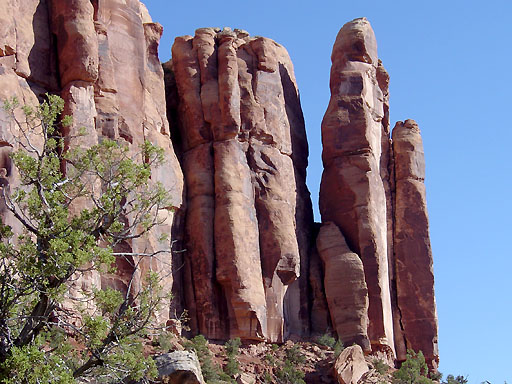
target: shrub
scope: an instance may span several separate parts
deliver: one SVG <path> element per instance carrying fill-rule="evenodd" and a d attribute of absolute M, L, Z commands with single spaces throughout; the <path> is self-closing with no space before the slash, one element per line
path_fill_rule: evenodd
<path fill-rule="evenodd" d="M 305 357 L 301 352 L 298 345 L 294 345 L 286 351 L 286 361 L 288 361 L 293 364 L 301 363 L 305 362 Z"/>
<path fill-rule="evenodd" d="M 344 349 L 344 346 L 340 339 L 335 343 L 333 350 L 334 350 L 334 355 L 336 359 L 341 353 Z"/>
<path fill-rule="evenodd" d="M 269 353 L 267 353 L 264 358 L 272 367 L 276 365 L 276 360 L 274 356 L 273 356 Z"/>
<path fill-rule="evenodd" d="M 428 377 L 428 368 L 423 353 L 420 351 L 416 353 L 410 349 L 407 353 L 406 361 L 402 363 L 401 367 L 393 373 L 393 384 L 432 384 L 435 382 Z"/>
<path fill-rule="evenodd" d="M 211 354 L 208 348 L 208 343 L 203 335 L 199 335 L 184 343 L 184 347 L 189 350 L 194 350 L 198 357 L 200 364 L 204 380 L 208 383 L 213 383 L 217 382 L 220 378 L 218 369 L 213 363 L 211 358 Z"/>
<path fill-rule="evenodd" d="M 284 364 L 281 368 L 277 370 L 276 374 L 277 380 L 278 378 L 278 383 L 285 384 L 305 384 L 304 378 L 305 374 L 301 371 L 297 369 L 291 361 L 287 359 Z"/>
<path fill-rule="evenodd" d="M 317 338 L 317 344 L 325 346 L 333 350 L 335 358 L 337 358 L 343 350 L 344 348 L 343 344 L 341 340 L 337 340 L 329 334 L 325 333 Z"/>
<path fill-rule="evenodd" d="M 372 362 L 375 369 L 380 375 L 384 375 L 388 372 L 389 366 L 381 359 L 374 359 Z"/>
<path fill-rule="evenodd" d="M 334 349 L 335 346 L 337 342 L 335 338 L 331 336 L 327 333 L 324 333 L 324 334 L 318 337 L 317 339 L 317 343 L 321 345 L 325 346 L 329 348 Z"/>
<path fill-rule="evenodd" d="M 224 368 L 224 372 L 230 377 L 232 377 L 239 373 L 239 364 L 237 358 L 239 352 L 239 348 L 241 344 L 240 338 L 236 338 L 228 341 L 225 345 L 225 349 L 227 357 L 227 362 Z"/>
<path fill-rule="evenodd" d="M 446 380 L 443 381 L 442 384 L 467 384 L 468 382 L 467 377 L 459 375 L 457 377 L 453 377 L 455 376 L 450 374 L 448 376 L 447 374 Z"/>
<path fill-rule="evenodd" d="M 269 384 L 273 383 L 273 379 L 272 375 L 268 372 L 265 372 L 263 376 L 263 381 L 265 384 Z"/>
<path fill-rule="evenodd" d="M 4 109 L 16 128 L 12 130 L 13 150 L 10 155 L 12 171 L 19 175 L 19 186 L 1 184 L 0 193 L 2 203 L 23 230 L 17 233 L 0 221 L 0 382 L 47 383 L 71 384 L 92 378 L 105 383 L 150 378 L 157 374 L 154 360 L 143 355 L 143 343 L 158 309 L 169 304 L 169 296 L 162 290 L 161 277 L 144 266 L 152 264 L 154 259 L 170 253 L 168 243 L 163 237 L 155 252 L 145 253 L 126 251 L 124 245 L 147 234 L 152 228 L 161 224 L 160 211 L 173 206 L 169 194 L 160 183 L 150 182 L 152 170 L 163 163 L 163 150 L 145 142 L 138 152 L 115 141 L 106 139 L 88 148 L 67 147 L 62 133 L 71 123 L 71 118 L 61 116 L 65 104 L 61 97 L 46 94 L 47 100 L 38 106 L 21 106 L 16 97 L 4 103 Z M 113 272 L 119 263 L 131 266 L 130 288 L 125 292 L 95 287 L 70 295 L 69 286 L 84 274 Z M 139 287 L 131 283 L 135 278 L 142 282 Z"/>

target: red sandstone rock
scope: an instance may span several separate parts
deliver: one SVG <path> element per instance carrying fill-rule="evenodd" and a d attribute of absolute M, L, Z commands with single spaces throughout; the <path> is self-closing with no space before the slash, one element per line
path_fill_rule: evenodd
<path fill-rule="evenodd" d="M 430 366 L 435 368 L 438 357 L 437 346 L 437 322 L 433 289 L 432 259 L 430 247 L 423 180 L 424 176 L 424 161 L 419 131 L 414 122 L 399 123 L 393 132 L 393 141 L 390 140 L 389 117 L 389 76 L 378 59 L 373 31 L 365 19 L 358 19 L 346 24 L 339 32 L 332 54 L 331 87 L 331 100 L 322 125 L 324 171 L 320 196 L 320 209 L 323 221 L 331 221 L 337 224 L 351 249 L 361 256 L 369 293 L 369 321 L 368 334 L 372 343 L 373 352 L 384 351 L 395 353 L 399 360 L 405 360 L 406 348 L 421 349 L 428 357 Z M 330 288 L 326 280 L 325 291 L 329 292 Z M 334 309 L 329 305 L 332 317 Z"/>
<path fill-rule="evenodd" d="M 318 240 L 321 250 L 327 269 L 311 247 L 312 216 L 311 203 L 305 182 L 308 151 L 304 125 L 292 64 L 285 49 L 267 38 L 251 38 L 246 32 L 205 28 L 196 30 L 195 36 L 177 38 L 173 47 L 173 63 L 165 65 L 169 76 L 167 103 L 174 106 L 166 110 L 162 68 L 158 59 L 158 45 L 163 27 L 152 21 L 145 7 L 137 0 L 127 2 L 123 0 L 4 0 L 0 22 L 0 100 L 17 95 L 23 104 L 35 105 L 45 92 L 60 92 L 66 101 L 66 112 L 73 115 L 74 125 L 63 134 L 70 136 L 80 127 L 86 127 L 86 137 L 70 139 L 67 145 L 93 145 L 104 136 L 125 142 L 134 153 L 145 139 L 164 148 L 167 165 L 153 170 L 152 179 L 162 182 L 173 196 L 175 208 L 182 208 L 183 178 L 169 135 L 179 144 L 186 181 L 188 211 L 185 224 L 181 223 L 182 209 L 175 214 L 170 209 L 160 212 L 164 225 L 145 238 L 122 246 L 128 252 L 149 252 L 163 247 L 157 240 L 163 232 L 176 239 L 184 226 L 187 237 L 185 264 L 178 254 L 146 263 L 142 268 L 160 271 L 165 278 L 165 289 L 185 297 L 191 316 L 190 326 L 214 340 L 233 337 L 279 341 L 291 335 L 307 335 L 310 330 L 323 333 L 329 325 L 329 312 L 337 332 L 345 334 L 355 323 L 360 344 L 365 345 L 363 282 L 367 284 L 370 306 L 368 335 L 377 351 L 394 345 L 399 360 L 404 358 L 405 348 L 422 349 L 432 368 L 437 365 L 437 324 L 433 286 L 432 263 L 425 202 L 423 152 L 418 128 L 412 120 L 396 125 L 392 146 L 389 136 L 389 77 L 378 59 L 374 34 L 365 18 L 344 25 L 333 48 L 331 79 L 332 98 L 322 126 L 325 171 L 322 182 L 321 209 L 323 220 L 335 222 L 325 226 Z M 12 124 L 0 109 L 0 188 L 16 187 L 18 179 L 7 156 L 16 146 Z M 72 290 L 89 289 L 93 286 L 112 286 L 124 290 L 132 270 L 128 263 L 120 263 L 116 275 L 87 274 Z M 358 319 L 344 319 L 344 310 L 332 303 L 339 297 L 351 298 Z M 347 270 L 341 263 L 354 269 L 352 285 L 338 282 Z M 19 231 L 15 220 L 0 206 L 2 219 Z M 159 314 L 159 321 L 169 318 L 168 308 Z M 170 130 L 166 112 L 177 121 Z M 361 256 L 365 280 L 357 254 Z M 176 84 L 178 95 L 171 93 Z M 178 302 L 171 310 L 180 310 Z"/>
<path fill-rule="evenodd" d="M 173 72 L 179 99 L 178 114 L 183 146 L 183 159 L 188 192 L 187 235 L 187 257 L 193 274 L 194 298 L 190 306 L 195 309 L 199 332 L 211 338 L 225 338 L 231 335 L 248 339 L 263 338 L 273 341 L 282 341 L 286 333 L 302 333 L 307 315 L 307 268 L 302 282 L 294 283 L 301 274 L 301 259 L 307 259 L 311 213 L 303 213 L 309 209 L 309 194 L 305 185 L 305 168 L 307 164 L 307 153 L 295 153 L 294 145 L 299 149 L 306 149 L 304 124 L 291 63 L 285 49 L 269 39 L 251 37 L 244 31 L 225 29 L 201 28 L 193 36 L 178 37 L 174 42 L 172 65 L 166 65 L 167 71 Z M 295 287 L 288 293 L 288 286 L 293 283 Z"/>
<path fill-rule="evenodd" d="M 57 37 L 57 44 L 59 59 L 59 71 L 61 83 L 64 87 L 72 81 L 80 81 L 93 82 L 97 80 L 98 76 L 98 43 L 94 26 L 94 9 L 90 0 L 50 0 L 51 16 L 51 20 L 53 32 Z"/>
<path fill-rule="evenodd" d="M 363 262 L 369 297 L 369 321 L 368 336 L 373 344 L 387 344 L 393 348 L 393 330 L 388 270 L 388 238 L 386 208 L 386 194 L 381 175 L 381 157 L 382 151 L 384 108 L 385 102 L 383 92 L 379 85 L 378 76 L 379 71 L 375 36 L 368 21 L 363 18 L 348 23 L 340 30 L 333 48 L 331 76 L 331 100 L 322 123 L 323 159 L 325 169 L 322 178 L 320 193 L 320 210 L 323 222 L 332 221 L 338 226 L 345 237 L 350 248 L 360 256 Z"/>
<path fill-rule="evenodd" d="M 415 121 L 410 120 L 403 122 L 397 122 L 393 130 L 393 145 L 396 181 L 395 212 L 395 231 L 394 244 L 396 263 L 397 304 L 400 310 L 404 341 L 408 348 L 418 351 L 422 351 L 431 368 L 437 368 L 439 358 L 437 340 L 437 318 L 434 291 L 434 280 L 427 211 L 424 180 L 425 170 L 423 147 L 419 129 Z M 405 356 L 398 355 L 398 359 L 403 360 Z"/>
<path fill-rule="evenodd" d="M 166 115 L 163 75 L 157 52 L 162 26 L 152 22 L 144 6 L 138 1 L 127 2 L 119 0 L 99 1 L 71 0 L 4 0 L 6 13 L 1 16 L 0 29 L 0 95 L 2 99 L 17 95 L 23 104 L 36 105 L 40 96 L 47 92 L 60 92 L 66 103 L 65 112 L 73 116 L 73 126 L 62 134 L 72 136 L 81 126 L 87 130 L 86 136 L 67 140 L 70 146 L 91 146 L 103 136 L 125 142 L 135 154 L 145 139 L 165 149 L 166 166 L 153 170 L 152 181 L 160 181 L 171 192 L 174 206 L 160 212 L 163 224 L 146 237 L 127 244 L 125 251 L 146 253 L 170 247 L 157 241 L 163 232 L 175 238 L 180 214 L 171 210 L 182 207 L 183 176 L 169 137 L 169 127 Z M 157 270 L 164 276 L 164 289 L 170 291 L 182 284 L 176 271 L 181 265 L 179 258 L 168 253 L 164 258 L 147 260 L 142 268 Z M 76 288 L 106 285 L 126 289 L 131 266 L 119 265 L 119 273 L 114 276 L 86 276 L 76 284 Z M 14 144 L 8 136 L 8 121 L 0 112 L 0 136 L 6 139 L 5 146 L 0 144 L 1 168 L 8 169 L 7 178 L 11 186 L 16 185 L 18 176 L 12 174 L 8 158 L 4 156 Z M 158 322 L 169 319 L 169 308 L 158 315 Z M 52 52 L 57 52 L 60 78 L 56 77 L 56 58 Z"/>
<path fill-rule="evenodd" d="M 358 255 L 352 252 L 347 245 L 345 239 L 336 224 L 328 222 L 323 224 L 317 238 L 317 246 L 319 254 L 325 264 L 325 272 L 324 283 L 327 301 L 329 306 L 333 326 L 344 345 L 351 345 L 355 342 L 367 352 L 371 350 L 367 332 L 368 328 L 368 291 L 365 279 L 363 264 Z"/>

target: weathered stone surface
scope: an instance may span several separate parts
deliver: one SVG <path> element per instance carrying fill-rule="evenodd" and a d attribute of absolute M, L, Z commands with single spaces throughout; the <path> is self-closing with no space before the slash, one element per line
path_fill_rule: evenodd
<path fill-rule="evenodd" d="M 51 22 L 53 33 L 58 37 L 57 41 L 57 45 L 59 60 L 59 72 L 62 85 L 66 85 L 73 81 L 82 81 L 93 82 L 97 80 L 98 76 L 98 66 L 99 62 L 98 53 L 98 43 L 94 26 L 94 9 L 91 1 L 85 0 L 51 0 Z"/>
<path fill-rule="evenodd" d="M 134 240 L 122 246 L 124 252 L 147 253 L 170 248 L 168 243 L 159 243 L 158 238 L 164 233 L 177 240 L 179 231 L 183 188 L 183 176 L 169 137 L 169 126 L 166 114 L 163 75 L 157 52 L 162 26 L 152 22 L 145 7 L 137 0 L 127 2 L 122 0 L 97 1 L 71 0 L 2 0 L 3 12 L 0 22 L 0 99 L 17 96 L 22 104 L 35 105 L 46 92 L 58 92 L 65 100 L 65 113 L 73 115 L 73 125 L 62 132 L 67 139 L 67 146 L 91 146 L 106 137 L 125 143 L 133 154 L 138 153 L 140 144 L 147 140 L 163 148 L 166 165 L 152 171 L 151 182 L 159 181 L 171 192 L 173 203 L 158 214 L 163 224 L 144 238 Z M 149 259 L 142 263 L 142 270 L 153 269 L 162 273 L 164 290 L 181 293 L 180 281 L 181 255 L 168 252 L 164 257 Z M 10 186 L 16 186 L 17 180 L 6 154 L 15 147 L 11 132 L 13 125 L 1 111 L 0 116 L 0 142 L 1 168 L 6 168 L 6 178 Z M 101 285 L 126 289 L 131 270 L 128 262 L 119 266 L 119 273 L 115 275 L 93 276 L 89 274 L 75 284 L 77 289 Z M 157 321 L 163 322 L 169 318 L 169 307 L 157 315 Z M 74 137 L 80 128 L 85 128 L 86 136 Z M 7 213 L 3 219 L 10 224 L 14 224 Z M 78 202 L 75 208 L 79 209 L 85 202 Z"/>
<path fill-rule="evenodd" d="M 307 256 L 309 252 L 311 213 L 309 194 L 305 185 L 305 169 L 307 165 L 307 148 L 303 118 L 290 59 L 285 49 L 267 38 L 252 38 L 244 31 L 227 29 L 200 28 L 193 36 L 178 37 L 174 42 L 172 64 L 165 64 L 169 89 L 176 87 L 178 104 L 170 105 L 169 116 L 176 116 L 175 124 L 180 130 L 189 209 L 187 215 L 187 257 L 193 276 L 194 292 L 190 308 L 194 309 L 199 332 L 211 338 L 225 338 L 231 335 L 249 339 L 262 338 L 274 341 L 282 341 L 286 333 L 301 333 L 307 329 L 307 268 Z M 221 318 L 219 314 L 226 310 L 225 305 L 230 318 Z M 296 282 L 303 270 L 305 280 Z M 289 285 L 295 287 L 288 292 Z"/>
<path fill-rule="evenodd" d="M 349 247 L 362 258 L 369 297 L 369 318 L 368 335 L 372 344 L 372 352 L 393 355 L 404 361 L 407 348 L 426 351 L 431 367 L 435 368 L 437 359 L 437 322 L 433 289 L 432 259 L 429 240 L 424 188 L 424 161 L 420 135 L 415 122 L 398 123 L 393 132 L 393 140 L 390 139 L 389 106 L 389 77 L 377 55 L 375 37 L 367 19 L 357 19 L 345 25 L 340 31 L 333 49 L 331 77 L 331 100 L 322 124 L 324 170 L 320 194 L 320 208 L 323 222 L 332 221 L 339 227 Z M 326 279 L 325 292 L 330 290 Z M 332 317 L 334 311 L 329 303 Z"/>
<path fill-rule="evenodd" d="M 254 384 L 256 383 L 256 379 L 254 376 L 254 375 L 247 373 L 241 373 L 236 379 L 236 383 L 239 384 Z"/>
<path fill-rule="evenodd" d="M 317 248 L 325 266 L 325 272 L 324 283 L 326 296 L 330 311 L 333 326 L 344 345 L 351 345 L 355 342 L 367 352 L 371 350 L 367 332 L 368 326 L 368 291 L 365 279 L 363 264 L 359 256 L 351 251 L 347 245 L 345 239 L 336 224 L 329 222 L 322 224 L 317 239 Z"/>
<path fill-rule="evenodd" d="M 421 350 L 431 368 L 436 368 L 439 360 L 437 340 L 437 318 L 434 291 L 434 280 L 426 200 L 424 180 L 425 176 L 425 165 L 422 140 L 418 126 L 412 119 L 404 122 L 397 122 L 393 130 L 393 146 L 396 180 L 395 195 L 395 229 L 394 244 L 396 264 L 397 303 L 400 310 L 404 342 L 407 347 L 417 351 Z M 404 360 L 406 356 L 398 355 L 398 360 Z"/>
<path fill-rule="evenodd" d="M 57 86 L 56 69 L 56 58 L 54 54 L 50 28 L 47 0 L 2 0 L 2 15 L 0 15 L 0 57 L 7 56 L 13 56 L 14 62 L 12 67 L 18 75 L 42 86 L 51 91 L 55 91 Z"/>
<path fill-rule="evenodd" d="M 360 256 L 363 262 L 369 297 L 369 320 L 368 335 L 373 345 L 386 344 L 393 347 L 393 330 L 388 270 L 388 239 L 386 205 L 386 194 L 381 175 L 381 157 L 382 151 L 384 108 L 385 103 L 383 91 L 378 82 L 378 62 L 375 36 L 368 21 L 363 18 L 348 23 L 340 30 L 333 48 L 331 76 L 331 99 L 322 123 L 323 158 L 324 170 L 320 192 L 320 210 L 323 222 L 332 221 L 340 228 L 350 248 Z"/>
<path fill-rule="evenodd" d="M 177 351 L 161 355 L 160 355 L 155 358 L 155 362 L 158 370 L 158 381 L 165 384 L 204 384 L 204 380 L 201 371 L 199 361 L 196 354 L 190 351 Z"/>
<path fill-rule="evenodd" d="M 344 349 L 335 361 L 334 368 L 334 376 L 339 384 L 357 384 L 359 380 L 365 373 L 369 371 L 369 368 L 365 360 L 363 352 L 359 345 L 354 345 Z"/>

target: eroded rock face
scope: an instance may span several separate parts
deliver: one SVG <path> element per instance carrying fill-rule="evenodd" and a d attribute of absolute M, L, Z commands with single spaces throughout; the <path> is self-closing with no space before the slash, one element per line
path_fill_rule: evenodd
<path fill-rule="evenodd" d="M 425 165 L 422 140 L 418 126 L 414 120 L 407 120 L 403 122 L 397 122 L 393 130 L 393 149 L 394 153 L 396 182 L 395 191 L 395 231 L 394 244 L 396 263 L 397 304 L 400 310 L 404 342 L 407 347 L 417 351 L 422 350 L 430 367 L 436 368 L 438 363 L 437 326 L 437 319 L 434 290 L 433 262 L 428 227 L 429 228 L 426 204 L 426 195 L 424 182 L 425 174 Z M 398 360 L 404 360 L 406 356 L 398 355 Z"/>
<path fill-rule="evenodd" d="M 324 170 L 320 194 L 320 208 L 323 223 L 332 222 L 337 226 L 346 240 L 348 247 L 346 252 L 352 251 L 361 258 L 369 297 L 368 320 L 368 333 L 374 354 L 382 353 L 405 361 L 406 349 L 423 350 L 432 369 L 437 368 L 437 323 L 431 253 L 425 197 L 423 148 L 418 127 L 413 120 L 397 123 L 390 139 L 389 106 L 389 76 L 378 59 L 374 33 L 366 19 L 357 19 L 348 23 L 340 30 L 333 49 L 331 77 L 331 100 L 322 124 Z M 333 290 L 338 280 L 329 281 L 328 258 L 322 257 L 326 265 L 325 289 L 333 324 L 344 316 L 329 298 L 334 291 L 339 295 L 341 290 Z M 317 248 L 322 256 L 323 239 L 329 227 L 325 223 L 317 240 Z M 341 275 L 343 270 L 341 266 L 333 266 L 333 276 Z M 354 305 L 348 295 L 342 301 L 344 305 Z"/>
<path fill-rule="evenodd" d="M 322 123 L 323 156 L 324 170 L 320 192 L 320 210 L 323 222 L 332 221 L 340 228 L 350 248 L 362 258 L 369 298 L 369 321 L 368 336 L 373 344 L 385 344 L 393 347 L 393 331 L 388 269 L 388 240 L 386 206 L 386 194 L 381 176 L 381 162 L 383 131 L 382 122 L 384 118 L 384 95 L 377 78 L 379 67 L 375 36 L 367 19 L 357 19 L 348 23 L 340 30 L 333 48 L 331 76 L 331 100 Z"/>
<path fill-rule="evenodd" d="M 159 214 L 163 224 L 143 239 L 137 239 L 121 246 L 123 252 L 146 253 L 169 248 L 169 244 L 159 242 L 160 234 L 170 234 L 175 240 L 182 207 L 183 176 L 169 137 L 169 124 L 166 116 L 163 71 L 158 58 L 157 48 L 162 31 L 161 25 L 152 22 L 144 5 L 137 0 L 127 2 L 122 0 L 95 1 L 83 0 L 2 0 L 3 10 L 0 26 L 0 99 L 17 96 L 22 104 L 35 105 L 46 92 L 59 93 L 65 100 L 65 113 L 73 116 L 73 125 L 63 133 L 69 146 L 91 146 L 106 137 L 117 140 L 129 146 L 131 153 L 138 153 L 140 144 L 147 140 L 164 149 L 166 165 L 153 170 L 151 181 L 160 181 L 171 192 L 173 205 Z M 126 291 L 133 267 L 128 263 L 121 263 L 118 274 L 100 276 L 89 274 L 75 284 L 77 289 L 104 286 L 112 286 Z M 10 186 L 16 186 L 17 180 L 7 155 L 15 146 L 9 132 L 16 128 L 1 111 L 0 116 L 1 129 L 0 142 L 1 168 L 6 168 L 6 179 Z M 154 269 L 165 276 L 163 283 L 165 291 L 175 290 L 181 283 L 172 269 L 181 266 L 168 252 L 163 258 L 144 261 L 142 270 Z M 161 323 L 169 318 L 169 307 L 157 316 Z M 86 136 L 74 137 L 82 127 L 86 129 Z M 12 224 L 9 215 L 5 214 L 7 223 Z"/>
<path fill-rule="evenodd" d="M 327 221 L 321 228 L 317 238 L 317 248 L 325 266 L 325 272 L 324 283 L 326 296 L 330 311 L 333 326 L 344 345 L 358 344 L 367 352 L 371 351 L 368 335 L 368 291 L 365 279 L 363 264 L 358 255 L 352 252 L 347 245 L 345 239 L 336 224 Z"/>
<path fill-rule="evenodd" d="M 184 172 L 187 186 L 187 260 L 190 264 L 194 293 L 189 306 L 197 323 L 197 331 L 211 338 L 218 339 L 238 336 L 249 339 L 283 340 L 285 333 L 303 333 L 307 327 L 307 309 L 303 308 L 307 291 L 307 268 L 302 282 L 299 277 L 307 262 L 311 221 L 311 207 L 305 181 L 305 170 L 307 163 L 307 146 L 303 119 L 291 62 L 285 49 L 270 39 L 252 37 L 240 30 L 204 28 L 196 30 L 195 36 L 177 37 L 172 49 L 173 60 L 166 64 L 168 89 L 176 86 L 178 105 L 171 108 L 169 115 L 177 116 L 182 142 Z"/>

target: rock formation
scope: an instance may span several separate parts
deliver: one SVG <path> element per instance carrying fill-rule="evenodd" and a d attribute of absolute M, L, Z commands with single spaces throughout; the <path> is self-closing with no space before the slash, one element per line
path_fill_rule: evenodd
<path fill-rule="evenodd" d="M 307 256 L 309 252 L 309 232 L 312 224 L 309 194 L 305 185 L 305 171 L 307 164 L 307 147 L 304 124 L 291 62 L 285 49 L 270 39 L 251 37 L 241 30 L 203 28 L 197 30 L 194 36 L 177 37 L 172 49 L 173 61 L 166 64 L 168 89 L 176 91 L 178 104 L 171 107 L 170 115 L 175 115 L 180 132 L 183 165 L 187 189 L 186 246 L 186 261 L 190 264 L 191 282 L 194 288 L 188 301 L 198 332 L 216 340 L 239 336 L 243 338 L 282 341 L 287 333 L 301 334 L 307 321 L 307 299 Z M 303 280 L 298 278 L 304 270 Z"/>
<path fill-rule="evenodd" d="M 336 360 L 334 366 L 334 376 L 339 384 L 357 384 L 359 380 L 369 369 L 367 362 L 365 360 L 363 352 L 359 345 L 353 345 L 343 350 Z"/>
<path fill-rule="evenodd" d="M 323 155 L 324 169 L 320 193 L 320 210 L 324 224 L 316 243 L 327 267 L 329 260 L 342 260 L 351 250 L 361 258 L 364 275 L 360 277 L 359 285 L 348 279 L 344 286 L 345 290 L 350 285 L 360 287 L 366 282 L 368 288 L 369 306 L 367 315 L 369 320 L 368 333 L 374 352 L 389 349 L 403 362 L 407 349 L 422 350 L 432 368 L 437 368 L 437 322 L 433 283 L 432 262 L 425 197 L 423 148 L 417 125 L 411 120 L 395 125 L 391 141 L 389 125 L 389 77 L 378 58 L 375 36 L 368 21 L 363 18 L 345 24 L 338 34 L 332 53 L 331 85 L 331 99 L 322 124 Z M 342 295 L 342 290 L 332 288 L 339 284 L 346 268 L 339 262 L 323 278 L 333 324 L 338 324 L 338 318 L 343 319 L 345 315 L 333 301 L 333 294 Z M 361 326 L 366 320 L 362 305 L 353 302 L 354 296 L 347 296 L 343 301 L 358 318 L 352 321 Z M 332 222 L 342 232 L 335 236 Z M 328 230 L 332 244 L 341 244 L 326 246 Z M 349 250 L 342 244 L 345 237 Z"/>
<path fill-rule="evenodd" d="M 200 364 L 196 353 L 191 351 L 174 351 L 174 352 L 163 354 L 155 357 L 155 361 L 158 371 L 158 381 L 164 384 L 204 384 L 205 382 L 202 375 Z"/>
<path fill-rule="evenodd" d="M 437 367 L 438 361 L 437 334 L 437 318 L 434 291 L 434 280 L 431 249 L 428 228 L 428 221 L 424 180 L 425 176 L 425 165 L 422 140 L 418 126 L 412 119 L 404 122 L 397 122 L 393 130 L 393 150 L 395 162 L 395 226 L 394 243 L 396 270 L 397 303 L 400 311 L 404 342 L 407 347 L 416 351 L 422 350 L 430 367 Z M 403 360 L 405 356 L 397 356 Z"/>
<path fill-rule="evenodd" d="M 340 30 L 333 48 L 331 76 L 331 100 L 322 123 L 323 158 L 324 170 L 320 192 L 320 210 L 323 222 L 332 221 L 340 228 L 350 248 L 361 257 L 364 265 L 366 283 L 368 287 L 369 303 L 368 315 L 370 319 L 368 333 L 371 343 L 388 345 L 393 349 L 393 331 L 389 283 L 386 205 L 386 195 L 380 172 L 381 159 L 382 121 L 384 117 L 384 96 L 377 79 L 377 71 L 379 67 L 376 42 L 374 33 L 366 19 L 358 19 L 347 24 Z"/>
<path fill-rule="evenodd" d="M 336 224 L 329 222 L 322 226 L 317 238 L 317 248 L 325 266 L 325 292 L 330 311 L 333 326 L 344 345 L 351 345 L 355 343 L 363 347 L 366 352 L 371 351 L 368 335 L 368 290 L 365 280 L 363 264 L 358 255 L 350 251 L 342 234 Z"/>
<path fill-rule="evenodd" d="M 157 49 L 162 29 L 160 25 L 152 22 L 144 5 L 138 1 L 100 1 L 78 0 L 74 1 L 54 0 L 1 0 L 7 9 L 0 27 L 0 56 L 1 76 L 0 99 L 18 96 L 22 104 L 36 105 L 46 92 L 58 93 L 66 100 L 65 113 L 73 116 L 73 126 L 63 133 L 69 146 L 91 146 L 105 137 L 120 141 L 127 145 L 134 154 L 138 152 L 140 144 L 147 140 L 164 149 L 166 166 L 153 170 L 152 180 L 162 182 L 172 195 L 173 206 L 160 214 L 164 224 L 156 229 L 148 236 L 123 245 L 123 252 L 146 253 L 166 247 L 157 240 L 162 233 L 174 233 L 179 225 L 179 210 L 182 206 L 183 176 L 169 137 L 169 127 L 166 115 L 163 71 L 158 58 Z M 78 289 L 94 286 L 112 286 L 125 290 L 133 269 L 128 262 L 118 265 L 117 275 L 88 275 L 76 285 Z M 17 128 L 5 116 L 1 115 L 0 168 L 6 168 L 9 185 L 15 186 L 18 182 L 6 154 L 17 146 L 11 135 Z M 181 284 L 179 278 L 173 279 L 171 256 L 169 252 L 164 258 L 148 261 L 144 269 L 150 268 L 161 272 L 165 289 L 171 291 Z M 161 322 L 170 318 L 168 308 L 158 315 Z M 86 136 L 75 137 L 78 128 L 86 128 Z M 8 223 L 12 222 L 6 213 Z"/>
<path fill-rule="evenodd" d="M 304 123 L 292 63 L 284 47 L 267 38 L 253 37 L 241 30 L 201 28 L 192 36 L 177 37 L 172 48 L 172 60 L 162 66 L 157 56 L 162 27 L 152 21 L 144 5 L 137 0 L 0 0 L 0 99 L 17 96 L 23 104 L 36 105 L 46 92 L 61 94 L 66 104 L 66 113 L 73 115 L 73 125 L 62 132 L 69 147 L 94 145 L 106 137 L 125 143 L 134 155 L 146 139 L 164 149 L 166 165 L 152 171 L 152 181 L 160 181 L 171 192 L 174 204 L 162 213 L 163 224 L 147 237 L 121 245 L 126 253 L 149 252 L 167 246 L 157 242 L 161 234 L 171 234 L 176 252 L 143 266 L 159 271 L 165 278 L 165 290 L 175 292 L 172 310 L 189 309 L 191 332 L 222 340 L 232 337 L 280 342 L 292 336 L 307 337 L 334 329 L 345 343 L 358 343 L 366 353 L 378 353 L 404 360 L 407 349 L 422 350 L 432 368 L 437 366 L 437 326 L 431 254 L 425 198 L 423 150 L 418 126 L 411 120 L 397 123 L 390 138 L 388 75 L 378 57 L 376 38 L 366 18 L 347 23 L 339 32 L 332 52 L 331 99 L 322 124 L 324 170 L 320 193 L 322 223 L 314 226 L 309 192 L 305 183 L 308 152 Z M 20 183 L 8 154 L 17 147 L 15 126 L 0 109 L 0 188 L 14 188 Z M 132 271 L 130 263 L 118 264 L 118 274 L 89 274 L 72 289 L 107 286 L 125 290 Z M 0 202 L 1 219 L 19 232 L 21 228 Z M 163 322 L 172 315 L 167 307 L 157 317 Z M 75 136 L 82 127 L 87 135 Z"/>

